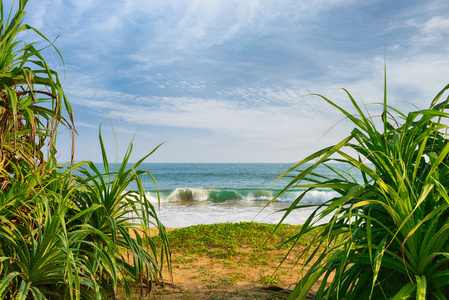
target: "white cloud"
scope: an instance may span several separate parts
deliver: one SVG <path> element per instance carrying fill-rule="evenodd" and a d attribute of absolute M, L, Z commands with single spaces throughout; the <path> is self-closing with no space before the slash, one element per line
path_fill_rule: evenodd
<path fill-rule="evenodd" d="M 193 54 L 199 51 L 220 45 L 231 39 L 243 29 L 252 23 L 259 5 L 257 1 L 190 1 L 179 3 L 175 6 L 172 1 L 162 5 L 148 16 L 150 20 L 156 21 L 147 23 L 152 34 L 142 33 L 138 48 L 131 56 L 132 60 L 150 65 L 170 64 Z"/>
<path fill-rule="evenodd" d="M 393 50 L 393 51 L 401 49 L 401 46 L 397 44 L 395 44 L 390 46 L 389 45 L 388 50 Z"/>
<path fill-rule="evenodd" d="M 102 32 L 113 32 L 123 28 L 123 23 L 119 16 L 115 15 L 111 15 L 106 18 L 102 21 L 93 25 L 92 27 L 97 31 Z"/>
<path fill-rule="evenodd" d="M 133 124 L 164 126 L 176 128 L 193 128 L 207 130 L 217 135 L 222 135 L 234 138 L 255 141 L 267 140 L 272 144 L 288 141 L 293 136 L 309 137 L 316 140 L 320 137 L 313 132 L 318 131 L 322 134 L 340 119 L 341 115 L 337 111 L 333 112 L 330 106 L 324 105 L 317 108 L 316 103 L 320 100 L 315 97 L 307 97 L 296 99 L 290 96 L 298 96 L 300 92 L 266 89 L 256 96 L 257 100 L 239 102 L 216 99 L 206 99 L 182 97 L 137 97 L 132 95 L 110 91 L 86 90 L 79 95 L 83 100 L 74 99 L 74 103 L 85 106 L 92 112 L 121 121 Z M 239 94 L 248 99 L 250 94 L 255 91 L 238 91 Z M 326 122 L 321 118 L 326 117 Z"/>
<path fill-rule="evenodd" d="M 439 41 L 445 38 L 449 35 L 449 18 L 448 18 L 441 16 L 436 16 L 432 17 L 427 21 L 423 24 L 422 31 L 423 36 L 426 41 L 431 42 Z"/>
<path fill-rule="evenodd" d="M 422 108 L 428 107 L 432 98 L 449 82 L 447 75 L 447 71 L 449 67 L 449 57 L 446 55 L 436 55 L 425 54 L 413 57 L 410 57 L 392 62 L 389 67 L 389 72 L 388 76 L 390 85 L 399 89 L 403 89 L 404 94 L 407 94 L 407 88 L 415 93 L 412 98 L 402 99 L 406 101 L 408 100 Z M 398 92 L 397 99 L 400 95 Z"/>
<path fill-rule="evenodd" d="M 412 2 L 399 8 L 386 1 L 329 0 L 301 1 L 286 0 L 276 1 L 249 0 L 245 1 L 177 0 L 155 1 L 140 0 L 108 1 L 43 0 L 29 2 L 28 22 L 52 39 L 61 33 L 57 45 L 66 59 L 67 66 L 65 85 L 69 99 L 76 107 L 75 116 L 81 116 L 81 128 L 112 116 L 121 121 L 121 126 L 154 126 L 166 132 L 182 131 L 182 136 L 191 130 L 211 133 L 218 141 L 231 140 L 276 141 L 265 145 L 281 144 L 286 148 L 303 147 L 311 141 L 315 141 L 340 118 L 340 114 L 322 101 L 314 97 L 296 98 L 309 93 L 320 93 L 329 97 L 347 110 L 352 107 L 343 92 L 332 93 L 338 88 L 347 88 L 355 97 L 369 103 L 382 101 L 384 54 L 386 48 L 388 96 L 393 106 L 400 101 L 407 101 L 425 108 L 434 95 L 447 83 L 448 49 L 444 42 L 449 38 L 449 20 L 443 12 L 449 9 L 447 1 L 435 0 L 425 3 Z M 292 140 L 292 136 L 309 141 L 301 144 Z M 378 16 L 373 16 L 375 11 L 383 12 Z"/>
<path fill-rule="evenodd" d="M 83 122 L 76 122 L 76 126 L 77 128 L 82 127 L 90 128 L 92 129 L 96 129 L 99 128 L 95 125 L 89 123 Z"/>

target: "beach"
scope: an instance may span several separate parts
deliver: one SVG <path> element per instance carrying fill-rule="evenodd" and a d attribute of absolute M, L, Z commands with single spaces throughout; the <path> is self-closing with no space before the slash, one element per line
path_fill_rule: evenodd
<path fill-rule="evenodd" d="M 151 299 L 286 299 L 295 285 L 301 273 L 302 262 L 297 262 L 298 255 L 304 248 L 304 244 L 310 236 L 301 240 L 293 249 L 282 265 L 280 265 L 293 244 L 281 245 L 289 237 L 299 230 L 299 226 L 285 225 L 272 235 L 273 225 L 252 222 L 246 223 L 228 223 L 208 225 L 197 225 L 184 228 L 167 228 L 172 250 L 172 274 L 165 268 L 163 274 L 168 283 L 163 287 L 157 287 L 146 298 Z M 135 293 L 140 293 L 136 288 Z"/>
<path fill-rule="evenodd" d="M 315 208 L 308 207 L 293 211 L 283 222 L 282 231 L 274 233 L 275 239 L 268 239 L 283 216 L 284 212 L 305 189 L 292 190 L 281 198 L 271 202 L 273 198 L 287 183 L 286 179 L 276 180 L 292 164 L 147 164 L 141 165 L 141 169 L 148 170 L 155 178 L 159 193 L 159 202 L 154 183 L 149 177 L 141 177 L 147 196 L 155 206 L 159 219 L 167 228 L 171 248 L 172 274 L 165 269 L 164 278 L 169 280 L 165 287 L 152 292 L 151 297 L 171 299 L 286 299 L 300 277 L 301 271 L 307 271 L 297 260 L 298 256 L 304 249 L 300 242 L 287 257 L 290 248 L 286 246 L 279 248 L 283 241 L 294 234 L 307 219 Z M 336 194 L 328 190 L 318 190 L 308 194 L 302 201 L 306 204 L 321 204 Z M 245 228 L 247 236 L 240 239 L 233 245 L 217 245 L 217 241 L 226 237 L 213 235 L 224 228 L 228 228 L 227 234 L 238 237 L 241 228 Z M 260 228 L 265 228 L 264 237 L 259 239 L 258 244 L 251 244 L 252 239 Z M 208 239 L 204 244 L 196 244 L 189 250 L 189 242 Z M 331 174 L 321 167 L 320 171 L 325 175 Z M 184 234 L 181 242 L 178 236 Z M 246 224 L 254 224 L 252 228 Z"/>
<path fill-rule="evenodd" d="M 425 3 L 374 1 L 357 5 L 343 1 L 322 1 L 277 3 L 265 1 L 189 1 L 177 3 L 158 1 L 59 1 L 56 5 L 34 1 L 25 12 L 28 0 L 0 1 L 1 25 L 0 131 L 0 299 L 316 299 L 446 299 L 449 294 L 449 86 L 445 81 L 447 49 L 438 44 L 448 32 L 443 1 Z M 67 60 L 61 55 L 68 50 Z"/>

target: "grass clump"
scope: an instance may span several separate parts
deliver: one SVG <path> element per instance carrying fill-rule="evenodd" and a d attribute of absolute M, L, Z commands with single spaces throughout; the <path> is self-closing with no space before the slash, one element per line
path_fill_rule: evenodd
<path fill-rule="evenodd" d="M 269 275 L 261 276 L 258 282 L 264 285 L 274 285 L 279 283 L 280 281 L 279 276 L 275 275 L 267 274 Z"/>
<path fill-rule="evenodd" d="M 314 295 L 315 299 L 447 299 L 449 292 L 449 225 L 447 221 L 449 214 L 449 141 L 447 136 L 448 98 L 441 101 L 442 96 L 449 88 L 449 84 L 436 96 L 427 109 L 418 110 L 405 114 L 387 105 L 385 90 L 379 121 L 364 113 L 350 93 L 343 89 L 357 112 L 353 115 L 324 96 L 318 95 L 345 115 L 355 126 L 349 136 L 338 143 L 320 150 L 304 159 L 283 174 L 293 178 L 280 194 L 299 188 L 308 190 L 298 197 L 286 211 L 285 216 L 295 209 L 299 209 L 303 206 L 301 201 L 306 193 L 315 189 L 329 188 L 339 195 L 318 206 L 294 239 L 300 239 L 316 227 L 320 229 L 306 250 L 298 256 L 308 262 L 317 259 L 296 286 L 290 298 L 305 299 L 313 284 L 320 284 Z M 324 166 L 334 173 L 333 178 L 314 173 L 317 166 Z M 356 171 L 361 172 L 363 180 L 359 182 L 350 175 Z M 331 221 L 320 225 L 315 222 L 329 216 Z M 341 168 L 335 169 L 330 163 L 340 163 Z"/>
<path fill-rule="evenodd" d="M 186 256 L 195 256 L 206 255 L 211 258 L 216 259 L 226 259 L 232 261 L 234 257 L 244 256 L 254 262 L 260 261 L 260 255 L 268 250 L 273 250 L 279 248 L 287 248 L 293 245 L 293 241 L 287 242 L 288 237 L 291 236 L 294 230 L 298 230 L 299 226 L 285 225 L 280 226 L 277 231 L 272 233 L 276 225 L 252 222 L 241 222 L 239 223 L 222 223 L 206 225 L 202 224 L 178 229 L 168 232 L 168 237 L 172 251 L 180 252 Z M 303 239 L 306 242 L 311 236 L 304 236 Z"/>

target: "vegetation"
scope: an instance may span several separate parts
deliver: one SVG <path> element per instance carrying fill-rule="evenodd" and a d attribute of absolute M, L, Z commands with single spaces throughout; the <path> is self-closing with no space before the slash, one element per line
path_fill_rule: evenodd
<path fill-rule="evenodd" d="M 30 172 L 41 174 L 45 168 L 45 157 L 43 151 L 46 145 L 50 153 L 49 159 L 54 159 L 55 149 L 55 136 L 59 125 L 64 124 L 73 135 L 74 130 L 73 125 L 72 109 L 61 87 L 57 73 L 50 69 L 39 51 L 35 48 L 35 44 L 28 44 L 18 39 L 18 34 L 31 29 L 48 41 L 39 31 L 27 25 L 22 25 L 25 14 L 24 9 L 27 1 L 21 0 L 15 14 L 10 13 L 6 20 L 2 1 L 0 1 L 0 15 L 1 19 L 0 30 L 1 37 L 0 44 L 0 86 L 1 90 L 0 99 L 0 190 L 5 191 L 12 183 L 10 173 L 20 177 L 15 180 L 22 179 L 22 174 L 18 168 L 22 168 Z M 63 108 L 70 118 L 69 123 L 63 116 Z"/>
<path fill-rule="evenodd" d="M 129 294 L 128 280 L 138 281 L 141 292 L 163 282 L 161 269 L 164 264 L 169 265 L 169 249 L 164 226 L 159 222 L 154 208 L 144 194 L 139 175 L 151 176 L 149 172 L 138 171 L 137 167 L 149 154 L 129 169 L 125 168 L 132 150 L 131 144 L 120 167 L 110 169 L 100 130 L 99 138 L 106 172 L 102 175 L 92 162 L 82 162 L 75 165 L 62 166 L 57 164 L 55 143 L 58 126 L 63 124 L 73 136 L 75 132 L 71 107 L 65 95 L 56 72 L 50 68 L 34 44 L 28 44 L 17 37 L 25 31 L 34 31 L 52 45 L 39 31 L 23 23 L 27 0 L 20 0 L 16 11 L 5 17 L 2 0 L 0 0 L 1 23 L 0 28 L 0 249 L 0 299 L 103 299 L 115 298 L 117 287 L 121 286 Z M 150 236 L 150 227 L 157 227 L 159 232 L 159 248 Z M 128 186 L 133 182 L 137 184 L 138 191 L 128 191 Z"/>
<path fill-rule="evenodd" d="M 348 91 L 344 90 L 357 113 L 353 115 L 324 96 L 318 95 L 345 115 L 355 126 L 350 135 L 337 144 L 318 151 L 298 163 L 281 176 L 291 176 L 291 181 L 280 194 L 299 188 L 307 190 L 299 196 L 285 212 L 285 218 L 293 209 L 301 209 L 304 194 L 315 189 L 327 188 L 337 192 L 338 196 L 317 207 L 300 231 L 292 240 L 297 240 L 314 229 L 320 228 L 313 241 L 299 257 L 309 263 L 313 257 L 317 259 L 296 286 L 290 298 L 304 299 L 315 281 L 322 280 L 314 299 L 446 299 L 449 294 L 449 225 L 447 221 L 449 214 L 449 168 L 448 164 L 449 141 L 447 137 L 447 111 L 449 98 L 441 101 L 442 96 L 449 88 L 448 84 L 433 100 L 428 109 L 418 110 L 405 114 L 387 105 L 385 90 L 380 121 L 365 114 Z M 333 178 L 317 174 L 313 171 L 320 165 L 325 166 L 334 173 Z M 333 168 L 330 162 L 338 162 L 347 173 Z M 352 175 L 360 171 L 364 179 L 358 183 Z M 320 225 L 315 222 L 326 217 L 331 220 Z"/>
<path fill-rule="evenodd" d="M 252 251 L 251 256 L 246 258 L 253 264 L 260 264 L 261 253 L 267 250 L 272 250 L 276 248 L 288 249 L 294 243 L 284 244 L 290 234 L 301 227 L 290 225 L 284 225 L 280 226 L 275 234 L 272 234 L 274 226 L 270 224 L 251 222 L 242 222 L 237 223 L 201 224 L 175 230 L 169 233 L 169 237 L 172 250 L 181 253 L 186 256 L 197 255 L 206 255 L 211 258 L 225 259 L 233 257 L 238 254 L 246 253 L 245 247 L 250 247 Z M 304 245 L 311 241 L 311 235 L 301 237 L 300 245 Z M 258 253 L 253 256 L 252 253 Z"/>
<path fill-rule="evenodd" d="M 357 113 L 351 114 L 326 97 L 318 95 L 345 115 L 355 126 L 350 135 L 337 144 L 318 151 L 298 163 L 280 177 L 291 177 L 291 182 L 276 197 L 295 189 L 306 189 L 285 212 L 284 219 L 292 210 L 313 205 L 300 202 L 308 191 L 327 188 L 340 195 L 319 206 L 301 228 L 278 224 L 275 235 L 271 225 L 252 223 L 201 225 L 173 231 L 168 235 L 143 189 L 140 176 L 151 176 L 150 172 L 138 170 L 139 165 L 158 148 L 127 169 L 132 149 L 131 143 L 121 163 L 109 164 L 100 129 L 99 138 L 105 172 L 100 172 L 93 162 L 72 163 L 64 165 L 57 164 L 55 144 L 59 125 L 64 126 L 73 137 L 76 133 L 72 110 L 63 90 L 57 73 L 49 67 L 35 43 L 27 44 L 19 38 L 24 31 L 33 31 L 58 51 L 48 39 L 37 30 L 23 23 L 27 0 L 18 0 L 17 10 L 6 15 L 0 1 L 0 299 L 116 299 L 118 287 L 128 298 L 131 286 L 140 288 L 140 295 L 163 283 L 163 265 L 171 272 L 169 238 L 180 255 L 175 262 L 195 263 L 199 254 L 224 264 L 246 264 L 248 268 L 256 266 L 269 266 L 277 258 L 269 254 L 274 248 L 266 242 L 269 237 L 303 261 L 304 274 L 289 297 L 304 299 L 314 287 L 314 299 L 446 299 L 449 294 L 449 180 L 447 124 L 449 98 L 440 101 L 449 84 L 437 95 L 428 108 L 405 114 L 387 105 L 385 90 L 380 120 L 365 114 L 349 92 L 344 89 Z M 214 279 L 209 286 L 232 285 L 246 275 L 235 274 Z M 257 280 L 262 286 L 280 283 L 280 274 L 261 274 Z M 318 166 L 326 166 L 336 176 L 328 177 L 314 172 Z M 332 161 L 346 166 L 348 171 L 333 168 Z M 363 179 L 360 183 L 351 175 L 360 171 Z M 157 238 L 151 234 L 151 227 L 157 227 Z M 291 228 L 300 231 L 288 239 Z M 134 192 L 129 190 L 130 183 L 138 187 Z M 320 223 L 324 218 L 330 218 L 328 222 Z"/>
<path fill-rule="evenodd" d="M 276 225 L 251 222 L 236 223 L 202 224 L 171 230 L 167 234 L 172 252 L 172 263 L 175 287 L 169 286 L 159 291 L 163 294 L 157 295 L 153 294 L 151 298 L 166 299 L 287 299 L 290 286 L 296 282 L 301 267 L 295 259 L 286 260 L 282 266 L 275 272 L 280 260 L 289 252 L 294 242 L 285 243 L 292 234 L 300 230 L 302 226 L 297 226 L 282 224 L 277 231 L 272 233 Z M 303 251 L 316 233 L 312 232 L 301 238 L 292 251 L 297 254 Z"/>

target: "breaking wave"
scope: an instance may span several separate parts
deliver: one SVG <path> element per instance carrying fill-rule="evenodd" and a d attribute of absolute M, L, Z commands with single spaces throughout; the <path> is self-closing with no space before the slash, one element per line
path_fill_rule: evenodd
<path fill-rule="evenodd" d="M 160 202 L 170 202 L 207 201 L 217 203 L 233 200 L 250 201 L 270 201 L 281 190 L 257 189 L 248 189 L 206 188 L 199 187 L 195 188 L 185 187 L 187 188 L 177 188 L 173 190 L 159 190 Z M 322 203 L 338 195 L 337 193 L 329 190 L 323 190 L 319 191 L 315 190 L 307 193 L 301 201 L 303 203 Z M 295 191 L 287 194 L 276 200 L 276 201 L 287 202 L 293 202 L 296 198 L 300 196 L 303 191 Z M 154 191 L 150 191 L 146 194 L 153 202 L 157 202 L 157 193 Z"/>

